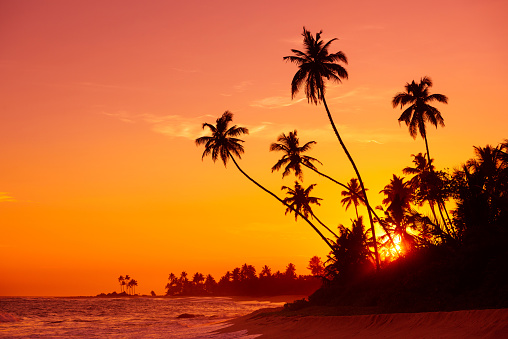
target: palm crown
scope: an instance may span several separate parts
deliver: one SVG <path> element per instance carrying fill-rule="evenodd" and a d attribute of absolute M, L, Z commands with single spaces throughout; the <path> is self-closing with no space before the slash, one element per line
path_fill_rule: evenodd
<path fill-rule="evenodd" d="M 360 204 L 364 204 L 364 197 L 363 192 L 356 178 L 352 178 L 347 184 L 348 190 L 341 191 L 341 195 L 344 197 L 341 201 L 346 210 L 353 204 L 354 205 L 357 217 L 358 219 L 358 213 L 357 208 Z"/>
<path fill-rule="evenodd" d="M 313 213 L 310 204 L 315 204 L 320 205 L 319 200 L 323 200 L 321 198 L 313 197 L 308 196 L 316 184 L 313 184 L 306 188 L 302 187 L 299 182 L 295 181 L 294 189 L 286 186 L 281 187 L 283 190 L 287 190 L 288 197 L 284 198 L 283 200 L 288 206 L 286 210 L 286 214 L 291 211 L 295 212 L 295 219 L 296 221 L 298 216 L 297 211 L 307 218 L 310 214 L 312 217 Z"/>
<path fill-rule="evenodd" d="M 295 130 L 287 135 L 283 133 L 277 138 L 278 143 L 272 143 L 270 146 L 270 151 L 280 151 L 284 152 L 283 157 L 271 168 L 272 172 L 280 169 L 285 166 L 282 177 L 288 176 L 292 170 L 301 181 L 303 178 L 303 172 L 300 165 L 303 165 L 312 169 L 316 169 L 312 162 L 316 161 L 321 164 L 320 161 L 310 156 L 302 155 L 302 153 L 307 151 L 317 142 L 313 141 L 308 142 L 300 147 L 299 144 L 299 139 L 297 136 L 297 131 Z"/>
<path fill-rule="evenodd" d="M 424 76 L 426 77 L 421 78 L 420 83 L 415 83 L 414 79 L 411 83 L 406 83 L 405 88 L 405 92 L 400 92 L 395 95 L 392 101 L 392 104 L 394 108 L 400 105 L 401 109 L 406 105 L 410 105 L 401 115 L 398 120 L 400 124 L 403 120 L 409 128 L 409 132 L 412 137 L 415 138 L 419 132 L 422 138 L 426 138 L 426 130 L 425 123 L 429 122 L 436 127 L 439 125 L 444 126 L 444 121 L 439 110 L 428 104 L 434 101 L 443 103 L 447 103 L 448 99 L 445 95 L 439 94 L 429 94 L 429 88 L 433 86 L 431 78 Z"/>
<path fill-rule="evenodd" d="M 291 87 L 292 97 L 296 95 L 302 85 L 305 84 L 305 93 L 308 100 L 316 104 L 323 99 L 325 91 L 325 86 L 324 79 L 331 80 L 340 83 L 342 79 L 348 79 L 348 74 L 345 68 L 336 62 L 340 61 L 347 65 L 347 58 L 342 51 L 330 54 L 328 51 L 330 44 L 337 39 L 335 38 L 325 43 L 321 38 L 322 30 L 314 36 L 303 27 L 303 34 L 305 52 L 295 49 L 290 50 L 295 54 L 292 56 L 286 56 L 283 59 L 297 64 L 299 68 L 292 81 Z"/>
<path fill-rule="evenodd" d="M 230 156 L 235 155 L 241 158 L 241 154 L 245 152 L 242 144 L 243 140 L 238 139 L 237 137 L 243 134 L 248 134 L 248 129 L 244 127 L 239 127 L 235 125 L 229 127 L 230 122 L 232 122 L 233 114 L 226 110 L 221 117 L 216 120 L 216 125 L 205 123 L 202 124 L 203 130 L 206 126 L 212 132 L 212 136 L 204 136 L 196 139 L 195 142 L 198 146 L 203 144 L 205 145 L 205 149 L 201 158 L 211 154 L 212 158 L 214 162 L 220 157 L 225 166 Z"/>

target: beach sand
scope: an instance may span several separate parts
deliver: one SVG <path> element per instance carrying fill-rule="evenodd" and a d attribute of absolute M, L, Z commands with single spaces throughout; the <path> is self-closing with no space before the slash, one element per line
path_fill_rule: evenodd
<path fill-rule="evenodd" d="M 262 309 L 248 315 L 232 320 L 231 326 L 221 329 L 219 333 L 229 333 L 238 331 L 247 330 L 249 335 L 262 334 L 261 338 L 377 338 L 497 338 L 508 338 L 508 309 L 469 310 L 448 312 L 404 313 L 343 316 L 321 316 L 310 315 L 313 313 L 322 314 L 318 308 L 300 315 L 288 315 L 279 312 L 283 308 Z"/>

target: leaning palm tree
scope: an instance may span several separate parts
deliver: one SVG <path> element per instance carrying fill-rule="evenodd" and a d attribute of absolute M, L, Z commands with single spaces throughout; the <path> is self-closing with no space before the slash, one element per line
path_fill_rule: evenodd
<path fill-rule="evenodd" d="M 308 196 L 316 184 L 312 184 L 306 188 L 302 187 L 298 181 L 295 181 L 294 189 L 290 187 L 284 186 L 280 189 L 287 191 L 287 197 L 282 200 L 288 205 L 285 213 L 291 212 L 295 213 L 295 219 L 297 221 L 298 215 L 302 215 L 308 218 L 312 217 L 316 220 L 331 233 L 337 238 L 337 234 L 335 233 L 329 228 L 316 216 L 312 210 L 311 204 L 314 204 L 320 206 L 319 200 L 323 200 L 320 198 Z M 300 213 L 296 213 L 297 211 Z"/>
<path fill-rule="evenodd" d="M 279 143 L 272 143 L 270 147 L 270 151 L 279 151 L 283 152 L 283 157 L 272 167 L 272 171 L 281 169 L 284 165 L 285 167 L 283 177 L 292 171 L 298 176 L 301 171 L 301 166 L 307 167 L 319 175 L 324 177 L 349 191 L 350 191 L 350 187 L 319 171 L 312 162 L 322 163 L 320 161 L 312 157 L 301 154 L 309 150 L 314 143 L 317 143 L 314 141 L 307 142 L 304 146 L 300 147 L 299 139 L 297 136 L 297 130 L 286 135 L 282 133 L 278 138 Z M 363 194 L 357 194 L 357 198 L 367 207 L 374 216 L 388 236 L 393 245 L 393 240 L 383 219 L 378 217 L 376 213 L 372 207 L 366 203 Z"/>
<path fill-rule="evenodd" d="M 270 146 L 270 151 L 281 151 L 285 153 L 282 158 L 278 160 L 276 164 L 271 168 L 272 172 L 277 171 L 283 167 L 284 169 L 282 176 L 283 178 L 288 175 L 293 171 L 295 175 L 301 180 L 303 180 L 303 172 L 301 167 L 302 165 L 311 169 L 316 170 L 313 162 L 321 163 L 320 161 L 312 157 L 301 154 L 311 149 L 312 145 L 316 143 L 315 141 L 308 142 L 302 146 L 299 145 L 299 140 L 296 129 L 287 135 L 283 133 L 277 138 L 278 143 L 272 143 Z"/>
<path fill-rule="evenodd" d="M 399 105 L 403 108 L 404 106 L 409 105 L 404 111 L 398 119 L 399 123 L 403 121 L 408 126 L 410 135 L 415 139 L 419 133 L 425 141 L 427 156 L 429 164 L 431 163 L 426 131 L 426 121 L 437 127 L 437 125 L 444 127 L 444 121 L 439 110 L 429 104 L 435 101 L 447 104 L 449 99 L 443 94 L 429 94 L 429 88 L 433 85 L 432 80 L 426 76 L 420 79 L 420 83 L 415 83 L 414 79 L 411 83 L 406 83 L 404 92 L 400 92 L 395 95 L 392 101 L 393 109 Z"/>
<path fill-rule="evenodd" d="M 325 79 L 339 83 L 348 78 L 348 74 L 346 70 L 339 62 L 347 64 L 347 56 L 341 51 L 334 53 L 329 53 L 328 49 L 335 38 L 325 43 L 321 38 L 322 30 L 314 36 L 303 27 L 303 32 L 305 52 L 294 49 L 291 50 L 295 55 L 283 57 L 283 59 L 297 64 L 299 68 L 292 80 L 291 88 L 292 98 L 298 93 L 300 87 L 305 86 L 305 94 L 309 102 L 317 103 L 322 102 L 325 108 L 330 122 L 337 138 L 345 153 L 352 165 L 358 179 L 364 195 L 366 204 L 369 205 L 364 184 L 356 165 L 345 145 L 335 125 L 325 99 Z M 379 256 L 377 247 L 374 224 L 370 208 L 368 212 L 371 228 L 377 268 L 379 269 Z"/>
<path fill-rule="evenodd" d="M 358 211 L 358 206 L 365 203 L 365 200 L 363 196 L 361 188 L 358 184 L 357 178 L 352 178 L 347 184 L 348 189 L 341 192 L 341 195 L 345 197 L 341 201 L 342 205 L 345 206 L 346 211 L 351 205 L 354 205 L 357 219 L 359 218 Z"/>
<path fill-rule="evenodd" d="M 212 136 L 203 136 L 195 140 L 196 145 L 204 145 L 205 149 L 201 159 L 210 154 L 214 162 L 220 157 L 225 166 L 230 158 L 240 172 L 253 183 L 264 191 L 272 196 L 287 207 L 289 207 L 285 202 L 272 192 L 260 184 L 243 171 L 236 161 L 234 155 L 241 159 L 241 154 L 244 153 L 243 140 L 236 138 L 243 134 L 248 134 L 248 129 L 243 127 L 239 127 L 235 125 L 230 127 L 229 125 L 232 121 L 233 115 L 230 111 L 225 111 L 221 117 L 216 120 L 216 126 L 205 122 L 202 126 L 204 130 L 205 126 L 212 132 Z M 318 234 L 331 249 L 333 247 L 328 240 L 308 218 L 296 211 Z"/>

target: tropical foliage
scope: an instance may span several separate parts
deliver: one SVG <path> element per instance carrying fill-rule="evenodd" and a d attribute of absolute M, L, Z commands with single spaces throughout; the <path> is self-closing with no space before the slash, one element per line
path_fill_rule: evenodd
<path fill-rule="evenodd" d="M 448 97 L 442 94 L 431 94 L 432 80 L 427 76 L 406 83 L 403 92 L 396 93 L 391 101 L 394 108 L 400 107 L 403 111 L 397 121 L 406 123 L 411 137 L 415 138 L 418 134 L 425 140 L 425 152 L 412 154 L 412 163 L 391 176 L 382 190 L 382 206 L 372 207 L 368 201 L 367 191 L 358 169 L 335 124 L 325 97 L 327 81 L 340 83 L 349 77 L 344 67 L 348 60 L 342 51 L 330 53 L 331 44 L 338 39 L 322 41 L 322 31 L 314 35 L 303 28 L 303 50 L 291 49 L 293 55 L 284 57 L 284 60 L 296 64 L 298 68 L 291 82 L 291 94 L 293 99 L 303 87 L 308 103 L 323 104 L 334 133 L 356 174 L 345 184 L 324 173 L 316 166 L 324 164 L 309 154 L 316 145 L 316 141 L 300 142 L 297 129 L 281 134 L 269 147 L 270 151 L 278 152 L 282 155 L 271 168 L 271 172 L 282 171 L 282 179 L 295 175 L 294 186 L 281 186 L 287 197 L 281 198 L 253 179 L 242 170 L 235 158 L 240 158 L 244 151 L 243 142 L 238 137 L 249 132 L 245 127 L 231 126 L 233 115 L 228 111 L 218 118 L 215 125 L 205 123 L 202 128 L 208 128 L 212 135 L 196 138 L 196 144 L 205 146 L 203 157 L 210 155 L 214 161 L 220 158 L 225 166 L 230 158 L 239 171 L 252 182 L 284 205 L 286 214 L 294 214 L 295 222 L 303 218 L 330 248 L 330 252 L 324 264 L 315 256 L 309 264 L 313 276 L 321 278 L 327 286 L 348 284 L 370 274 L 378 274 L 385 269 L 416 262 L 426 255 L 440 257 L 434 253 L 447 253 L 452 259 L 446 263 L 438 261 L 441 268 L 464 259 L 495 251 L 506 252 L 499 243 L 508 236 L 508 139 L 496 146 L 474 147 L 475 156 L 453 171 L 436 168 L 435 160 L 430 157 L 427 135 L 427 124 L 444 127 L 444 118 L 434 103 L 448 104 Z M 171 275 L 167 286 L 168 294 L 184 294 L 192 288 L 209 293 L 221 290 L 218 286 L 227 286 L 231 291 L 242 282 L 242 286 L 254 286 L 261 281 L 278 276 L 294 280 L 290 266 L 284 275 L 273 273 L 266 264 L 258 275 L 247 265 L 228 272 L 217 282 L 211 277 L 195 276 L 191 281 Z M 317 183 L 304 183 L 308 178 L 306 171 L 317 174 L 340 186 L 337 192 L 337 202 L 346 210 L 354 206 L 356 218 L 352 219 L 349 227 L 339 224 L 337 219 L 332 221 L 337 228 L 329 227 L 317 217 L 322 200 L 313 193 Z M 324 228 L 328 232 L 326 236 L 320 231 Z M 415 275 L 423 274 L 428 267 Z M 484 270 L 478 265 L 477 272 Z"/>
<path fill-rule="evenodd" d="M 167 296 L 173 296 L 205 295 L 212 296 L 237 295 L 260 296 L 287 294 L 309 294 L 313 292 L 321 286 L 321 279 L 315 275 L 317 267 L 323 267 L 316 263 L 314 257 L 308 264 L 314 268 L 311 275 L 297 275 L 295 265 L 291 263 L 288 264 L 283 272 L 277 271 L 273 273 L 270 267 L 266 265 L 263 266 L 260 273 L 258 275 L 255 267 L 246 263 L 239 267 L 235 267 L 232 271 L 227 271 L 217 282 L 211 274 L 208 274 L 205 279 L 204 275 L 198 272 L 193 275 L 193 280 L 188 280 L 186 272 L 182 272 L 179 277 L 172 273 L 168 276 L 168 282 L 165 287 Z"/>

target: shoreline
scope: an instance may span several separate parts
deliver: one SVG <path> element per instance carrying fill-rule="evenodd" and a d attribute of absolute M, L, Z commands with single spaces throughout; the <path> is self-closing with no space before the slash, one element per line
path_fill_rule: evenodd
<path fill-rule="evenodd" d="M 398 313 L 365 314 L 361 315 L 325 315 L 327 311 L 317 307 L 304 313 L 298 312 L 282 312 L 283 307 L 262 309 L 241 317 L 228 321 L 228 326 L 215 332 L 221 334 L 245 331 L 250 335 L 259 335 L 263 338 L 278 338 L 282 337 L 301 338 L 336 338 L 340 333 L 340 337 L 355 338 L 363 338 L 367 337 L 384 338 L 433 337 L 448 338 L 466 338 L 470 337 L 493 338 L 500 338 L 508 335 L 508 308 L 500 309 L 466 310 L 446 312 Z"/>

